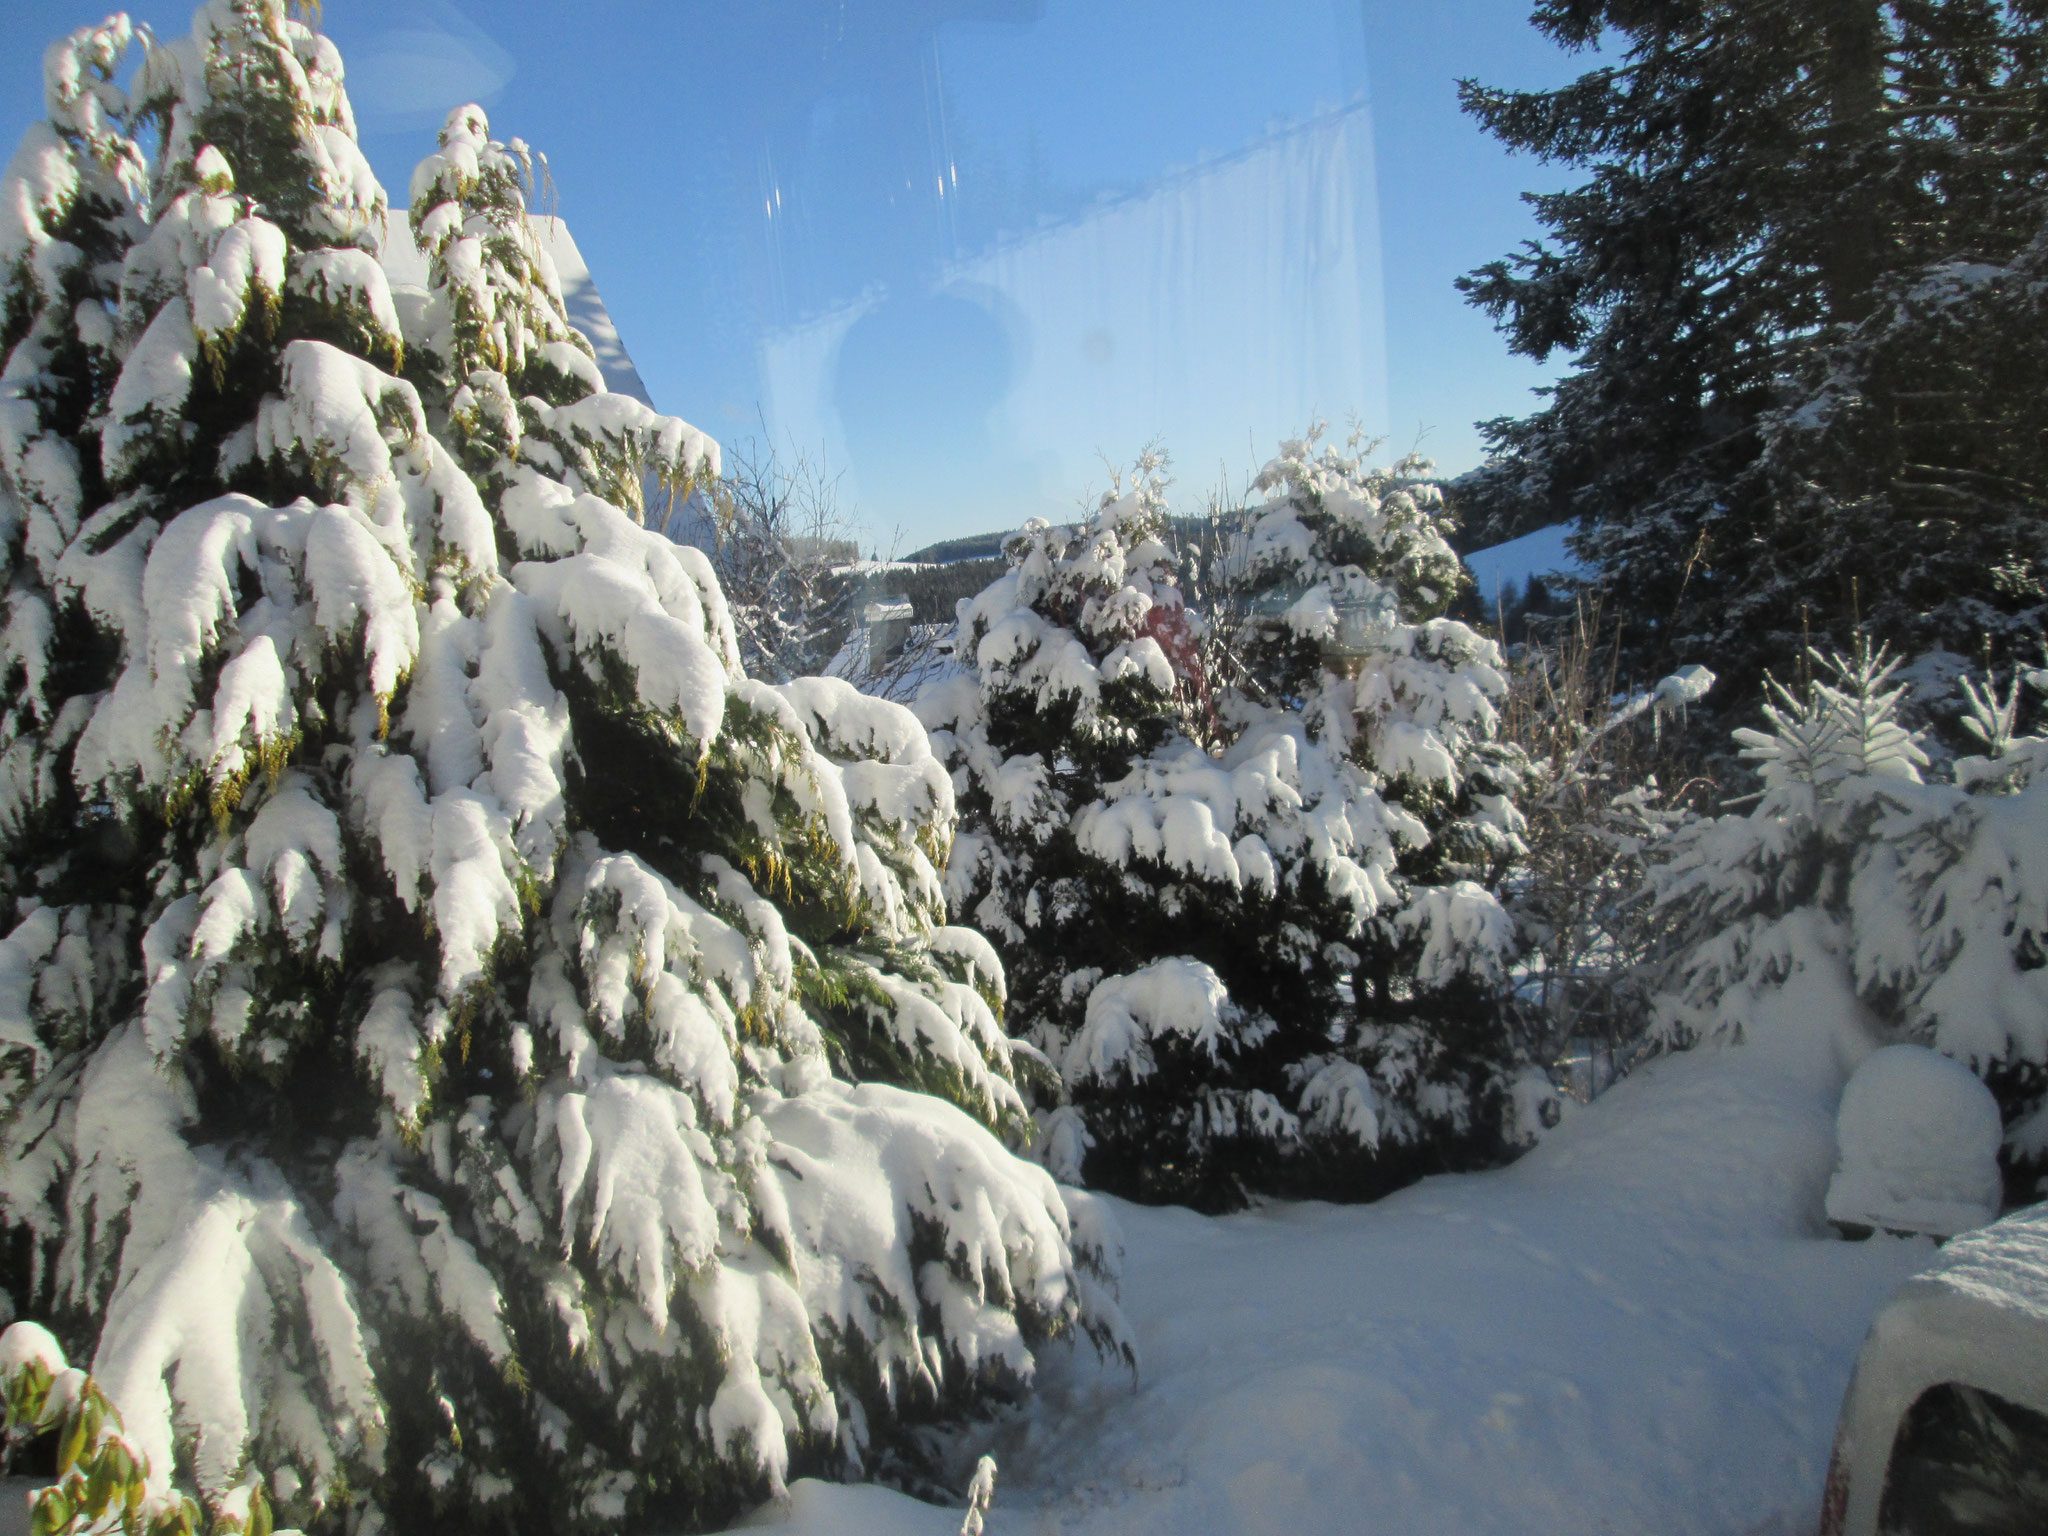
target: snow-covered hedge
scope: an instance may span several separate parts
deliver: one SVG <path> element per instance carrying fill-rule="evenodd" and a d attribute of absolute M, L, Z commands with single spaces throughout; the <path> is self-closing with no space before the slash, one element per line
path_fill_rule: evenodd
<path fill-rule="evenodd" d="M 116 83 L 135 36 L 123 18 L 56 44 L 45 63 L 49 110 L 0 178 L 0 670 L 0 1195 L 12 1302 L 85 1347 L 159 1493 L 175 1472 L 218 1517 L 264 1478 L 283 1519 L 327 1529 L 610 1529 L 645 1516 L 698 1522 L 808 1466 L 842 1473 L 872 1461 L 902 1419 L 1022 1386 L 1042 1340 L 1077 1327 L 1120 1343 L 1102 1236 L 994 1134 L 1024 1120 L 987 945 L 946 926 L 940 873 L 955 822 L 951 782 L 908 712 L 821 679 L 771 687 L 743 675 L 722 594 L 704 559 L 641 526 L 641 484 L 715 474 L 716 444 L 603 385 L 523 210 L 529 155 L 460 108 L 411 185 L 413 233 L 432 261 L 429 289 L 392 291 L 378 260 L 388 203 L 357 147 L 335 48 L 274 0 L 209 0 L 187 39 L 148 46 L 130 95 Z"/>
<path fill-rule="evenodd" d="M 2006 1124 L 2003 1156 L 2014 1193 L 2026 1198 L 2048 1152 L 2048 818 L 2048 736 L 2020 732 L 2022 676 L 1965 685 L 1971 708 L 1963 726 L 1984 750 L 1954 761 L 1944 778 L 1926 780 L 1929 757 L 1895 718 L 1905 690 L 1891 682 L 1897 664 L 1865 649 L 1852 659 L 1811 657 L 1818 674 L 1802 691 L 1777 687 L 1766 730 L 1738 730 L 1744 756 L 1758 764 L 1763 786 L 1751 809 L 1694 823 L 1675 836 L 1652 875 L 1658 899 L 1683 917 L 1690 933 L 1658 1009 L 1658 1027 L 1673 1042 L 1741 1037 L 1761 998 L 1803 971 L 1836 973 L 1866 1008 L 1872 1040 L 1924 1044 L 1973 1068 L 1999 1097 Z M 2048 694 L 2048 670 L 2022 670 L 2027 688 Z"/>
<path fill-rule="evenodd" d="M 1271 499 L 1249 514 L 1234 569 L 1265 654 L 1250 677 L 1218 633 L 1187 610 L 1164 545 L 1164 480 L 1153 460 L 1079 526 L 1030 525 L 1009 545 L 1010 571 L 960 608 L 956 650 L 967 669 L 928 688 L 916 705 L 953 777 L 964 820 L 946 876 L 955 916 L 991 935 L 1011 981 L 1010 1011 L 1058 1074 L 1062 1105 L 1045 1110 L 1045 1155 L 1057 1170 L 1138 1197 L 1227 1206 L 1260 1189 L 1362 1198 L 1448 1160 L 1495 1155 L 1509 1142 L 1511 1058 L 1498 1005 L 1512 925 L 1487 884 L 1516 845 L 1510 774 L 1490 742 L 1501 680 L 1492 646 L 1464 626 L 1429 616 L 1451 597 L 1459 568 L 1423 488 L 1294 443 L 1258 482 Z M 1325 665 L 1330 641 L 1365 608 L 1375 621 L 1344 676 Z M 1285 586 L 1284 604 L 1252 601 Z"/>

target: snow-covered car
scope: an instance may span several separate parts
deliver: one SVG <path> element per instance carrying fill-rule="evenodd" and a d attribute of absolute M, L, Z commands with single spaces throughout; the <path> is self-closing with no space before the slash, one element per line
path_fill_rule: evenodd
<path fill-rule="evenodd" d="M 2048 1204 L 2038 1204 L 1951 1241 L 1929 1269 L 1902 1285 L 1877 1316 L 1860 1353 L 1840 1417 L 1823 1500 L 1822 1536 L 2011 1536 L 2048 1531 Z"/>

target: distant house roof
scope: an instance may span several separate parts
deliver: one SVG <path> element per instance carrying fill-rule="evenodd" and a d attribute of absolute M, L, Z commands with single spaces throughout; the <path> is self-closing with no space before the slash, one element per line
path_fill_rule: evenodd
<path fill-rule="evenodd" d="M 553 261 L 559 277 L 568 317 L 590 342 L 606 386 L 611 392 L 628 395 L 652 407 L 654 403 L 624 345 L 573 237 L 560 217 L 530 214 L 527 218 Z M 425 288 L 428 283 L 428 261 L 413 241 L 405 210 L 392 210 L 389 233 L 382 254 L 382 264 L 391 284 Z"/>

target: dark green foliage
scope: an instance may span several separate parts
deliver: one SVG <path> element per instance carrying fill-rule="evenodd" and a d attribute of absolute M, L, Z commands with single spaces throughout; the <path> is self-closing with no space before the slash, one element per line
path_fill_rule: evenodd
<path fill-rule="evenodd" d="M 1212 628 L 1186 611 L 1162 539 L 1168 528 L 1153 463 L 1089 525 L 1027 528 L 1011 545 L 1012 570 L 964 608 L 955 647 L 973 673 L 929 688 L 918 707 L 956 773 L 963 827 L 947 877 L 955 913 L 993 938 L 1009 976 L 1011 1014 L 1060 1071 L 1065 1103 L 1041 1112 L 1052 1167 L 1126 1196 L 1225 1210 L 1261 1193 L 1368 1199 L 1428 1171 L 1496 1159 L 1515 1142 L 1510 1089 L 1519 1069 L 1500 995 L 1508 920 L 1486 888 L 1515 847 L 1514 757 L 1491 740 L 1498 660 L 1489 642 L 1441 615 L 1461 582 L 1435 490 L 1411 465 L 1389 476 L 1299 442 L 1259 478 L 1264 504 L 1215 517 L 1200 563 L 1218 596 Z"/>
<path fill-rule="evenodd" d="M 955 618 L 958 602 L 971 598 L 1003 573 L 1007 565 L 1001 557 L 961 560 L 950 564 L 925 566 L 890 575 L 890 586 L 911 602 L 913 622 L 920 624 L 951 624 Z"/>
<path fill-rule="evenodd" d="M 995 965 L 976 936 L 941 926 L 951 799 L 922 731 L 902 709 L 817 677 L 775 688 L 747 676 L 715 572 L 641 521 L 645 485 L 687 492 L 714 477 L 718 449 L 684 423 L 604 391 L 524 208 L 535 161 L 460 107 L 412 187 L 429 286 L 394 298 L 377 259 L 386 202 L 356 148 L 333 46 L 276 0 L 211 0 L 188 38 L 152 48 L 130 98 L 112 86 L 126 23 L 77 33 L 50 54 L 87 81 L 7 168 L 0 290 L 19 408 L 0 416 L 0 1217 L 7 1296 L 89 1352 L 138 1445 L 225 1532 L 275 1490 L 280 1518 L 312 1530 L 556 1531 L 717 1525 L 803 1471 L 854 1476 L 910 1438 L 907 1425 L 1022 1391 L 1034 1348 L 1077 1324 L 1116 1348 L 1114 1309 L 1073 1267 L 1103 1268 L 1049 1180 L 996 1139 L 1023 1128 Z M 114 128 L 154 115 L 165 133 L 154 168 Z"/>
<path fill-rule="evenodd" d="M 2009 652 L 2039 625 L 2041 488 L 2048 480 L 2037 352 L 2016 328 L 1997 336 L 1927 287 L 1955 286 L 1951 263 L 2012 264 L 2036 239 L 2048 201 L 2048 12 L 2032 0 L 1697 0 L 1651 3 L 1539 4 L 1534 22 L 1567 48 L 1599 44 L 1612 60 L 1556 92 L 1516 93 L 1464 82 L 1465 107 L 1508 146 L 1586 172 L 1573 188 L 1530 198 L 1550 236 L 1460 281 L 1519 351 L 1539 360 L 1564 350 L 1576 363 L 1538 414 L 1486 424 L 1495 459 L 1458 485 L 1460 512 L 1502 537 L 1565 519 L 1579 524 L 1574 546 L 1629 620 L 1626 642 L 1643 677 L 1703 658 L 1725 675 L 1716 697 L 1748 710 L 1767 664 L 1809 639 L 1868 626 L 1905 643 Z M 2010 327 L 2027 305 L 2014 282 L 1991 302 Z"/>
<path fill-rule="evenodd" d="M 1938 646 L 1984 657 L 2027 659 L 2048 615 L 2048 346 L 2048 225 L 2005 265 L 1960 259 L 1899 277 L 1870 316 L 1818 351 L 1799 376 L 1801 403 L 1765 417 L 1765 451 L 1756 478 L 1781 511 L 1767 551 L 1775 571 L 1806 573 L 1802 581 L 1778 580 L 1766 595 L 1783 604 L 1820 601 L 1911 651 Z"/>

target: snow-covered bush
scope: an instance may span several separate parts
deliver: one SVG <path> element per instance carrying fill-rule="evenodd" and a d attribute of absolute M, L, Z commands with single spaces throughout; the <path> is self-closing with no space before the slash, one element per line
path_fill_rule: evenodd
<path fill-rule="evenodd" d="M 1157 537 L 1165 513 L 1160 465 L 1147 460 L 1129 490 L 1107 496 L 1096 518 L 1075 528 L 1032 523 L 1009 544 L 1010 571 L 961 606 L 955 652 L 970 668 L 927 686 L 915 706 L 952 774 L 962 819 L 945 877 L 955 916 L 990 937 L 1008 980 L 1010 1017 L 1043 1051 L 1077 1103 L 1049 1115 L 1043 1150 L 1055 1171 L 1129 1193 L 1227 1204 L 1236 1192 L 1226 1148 L 1247 1165 L 1264 1159 L 1269 1130 L 1295 1118 L 1263 1082 L 1240 1080 L 1244 1054 L 1272 1036 L 1272 1020 L 1237 1008 L 1211 964 L 1225 932 L 1251 968 L 1263 965 L 1271 926 L 1251 919 L 1244 886 L 1272 882 L 1274 866 L 1238 835 L 1234 777 L 1176 729 L 1177 674 L 1167 646 L 1187 657 L 1192 634 Z M 1191 792 L 1174 796 L 1166 781 L 1178 772 Z"/>
<path fill-rule="evenodd" d="M 1353 788 L 1352 803 L 1371 806 L 1390 865 L 1370 900 L 1353 900 L 1355 1028 L 1331 1041 L 1339 1056 L 1366 1065 L 1382 1105 L 1382 1159 L 1418 1169 L 1495 1156 L 1530 1137 L 1549 1098 L 1516 1041 L 1505 1003 L 1516 936 L 1498 895 L 1502 875 L 1526 853 L 1524 819 L 1515 802 L 1527 767 L 1522 752 L 1501 736 L 1499 708 L 1507 688 L 1503 658 L 1493 641 L 1445 615 L 1466 579 L 1448 538 L 1451 523 L 1426 461 L 1410 456 L 1389 469 L 1369 468 L 1357 434 L 1340 450 L 1311 435 L 1286 444 L 1252 484 L 1267 499 L 1251 508 L 1225 568 L 1236 650 L 1245 668 L 1217 706 L 1240 742 L 1279 728 L 1300 732 Z"/>
<path fill-rule="evenodd" d="M 1491 774 L 1492 699 L 1502 686 L 1491 646 L 1464 627 L 1422 616 L 1451 596 L 1458 563 L 1411 490 L 1366 479 L 1353 463 L 1293 445 L 1259 482 L 1275 496 L 1256 513 L 1236 566 L 1248 601 L 1293 582 L 1278 631 L 1253 635 L 1287 660 L 1218 686 L 1216 641 L 1185 608 L 1163 544 L 1164 482 L 1152 458 L 1079 527 L 1030 526 L 1010 545 L 1011 570 L 961 609 L 956 651 L 969 670 L 927 689 L 916 706 L 953 774 L 964 823 L 946 874 L 955 915 L 991 935 L 1009 976 L 1011 1012 L 1058 1073 L 1067 1103 L 1045 1115 L 1045 1154 L 1056 1170 L 1135 1196 L 1226 1206 L 1259 1189 L 1367 1197 L 1423 1168 L 1501 1149 L 1513 1066 L 1498 1007 L 1511 925 L 1485 882 L 1515 839 L 1504 774 Z M 1380 625 L 1342 677 L 1325 667 L 1327 643 L 1353 599 L 1373 601 Z"/>
<path fill-rule="evenodd" d="M 1517 991 L 1547 1059 L 1588 1052 L 1582 1091 L 1596 1092 L 1654 1044 L 1645 1035 L 1659 962 L 1665 953 L 1673 915 L 1645 898 L 1646 857 L 1694 814 L 1712 786 L 1689 766 L 1681 731 L 1672 729 L 1713 686 L 1712 672 L 1692 664 L 1643 691 L 1621 688 L 1619 625 L 1607 626 L 1597 594 L 1581 594 L 1570 615 L 1535 626 L 1514 653 L 1500 731 L 1527 759 L 1518 800 L 1526 849 L 1516 860 L 1504 892 L 1523 946 Z"/>
<path fill-rule="evenodd" d="M 1966 685 L 1972 708 L 1963 725 L 1985 751 L 1954 761 L 1946 780 L 1925 781 L 1929 758 L 1896 718 L 1904 690 L 1892 682 L 1897 662 L 1864 646 L 1853 658 L 1812 656 L 1820 673 L 1798 692 L 1776 685 L 1766 730 L 1737 731 L 1744 756 L 1757 763 L 1764 787 L 1749 810 L 1699 821 L 1676 834 L 1651 873 L 1657 899 L 1680 916 L 1686 936 L 1658 1010 L 1658 1028 L 1673 1042 L 1740 1037 L 1763 997 L 1803 971 L 1837 971 L 1867 1007 L 1878 1038 L 1924 1045 L 1973 1068 L 1998 1096 L 2006 1123 L 2003 1156 L 2016 1193 L 2025 1194 L 2048 1151 L 2048 777 L 2048 736 L 2020 733 L 2021 679 Z M 2048 693 L 2048 670 L 2024 674 L 2033 690 Z"/>
<path fill-rule="evenodd" d="M 2002 1182 L 1997 1156 L 2003 1134 L 1998 1107 L 1988 1088 L 1962 1064 L 1920 1045 L 1897 1044 L 1875 1051 L 1859 1065 L 1844 1088 L 1837 1120 L 1838 1162 L 1824 1202 L 1828 1218 L 1842 1227 L 1925 1233 L 1943 1238 L 1990 1223 L 2002 1205 Z"/>
<path fill-rule="evenodd" d="M 942 922 L 952 788 L 910 713 L 821 678 L 772 687 L 744 676 L 722 594 L 706 561 L 641 526 L 641 484 L 715 474 L 717 447 L 683 423 L 607 392 L 524 213 L 527 152 L 460 108 L 410 188 L 431 287 L 393 293 L 378 262 L 387 199 L 358 151 L 335 48 L 273 0 L 209 0 L 188 39 L 151 46 L 124 94 L 125 21 L 79 32 L 47 55 L 48 124 L 30 130 L 0 185 L 0 553 L 7 599 L 0 668 L 0 1205 L 12 1302 L 85 1351 L 160 1495 L 174 1474 L 219 1522 L 264 1478 L 282 1517 L 322 1529 L 611 1529 L 646 1515 L 700 1522 L 806 1468 L 870 1466 L 901 1422 L 1028 1382 L 1039 1342 L 1076 1326 L 1116 1338 L 1100 1237 L 994 1134 L 1024 1121 L 988 946 Z M 163 148 L 148 164 L 136 137 L 154 122 Z"/>

